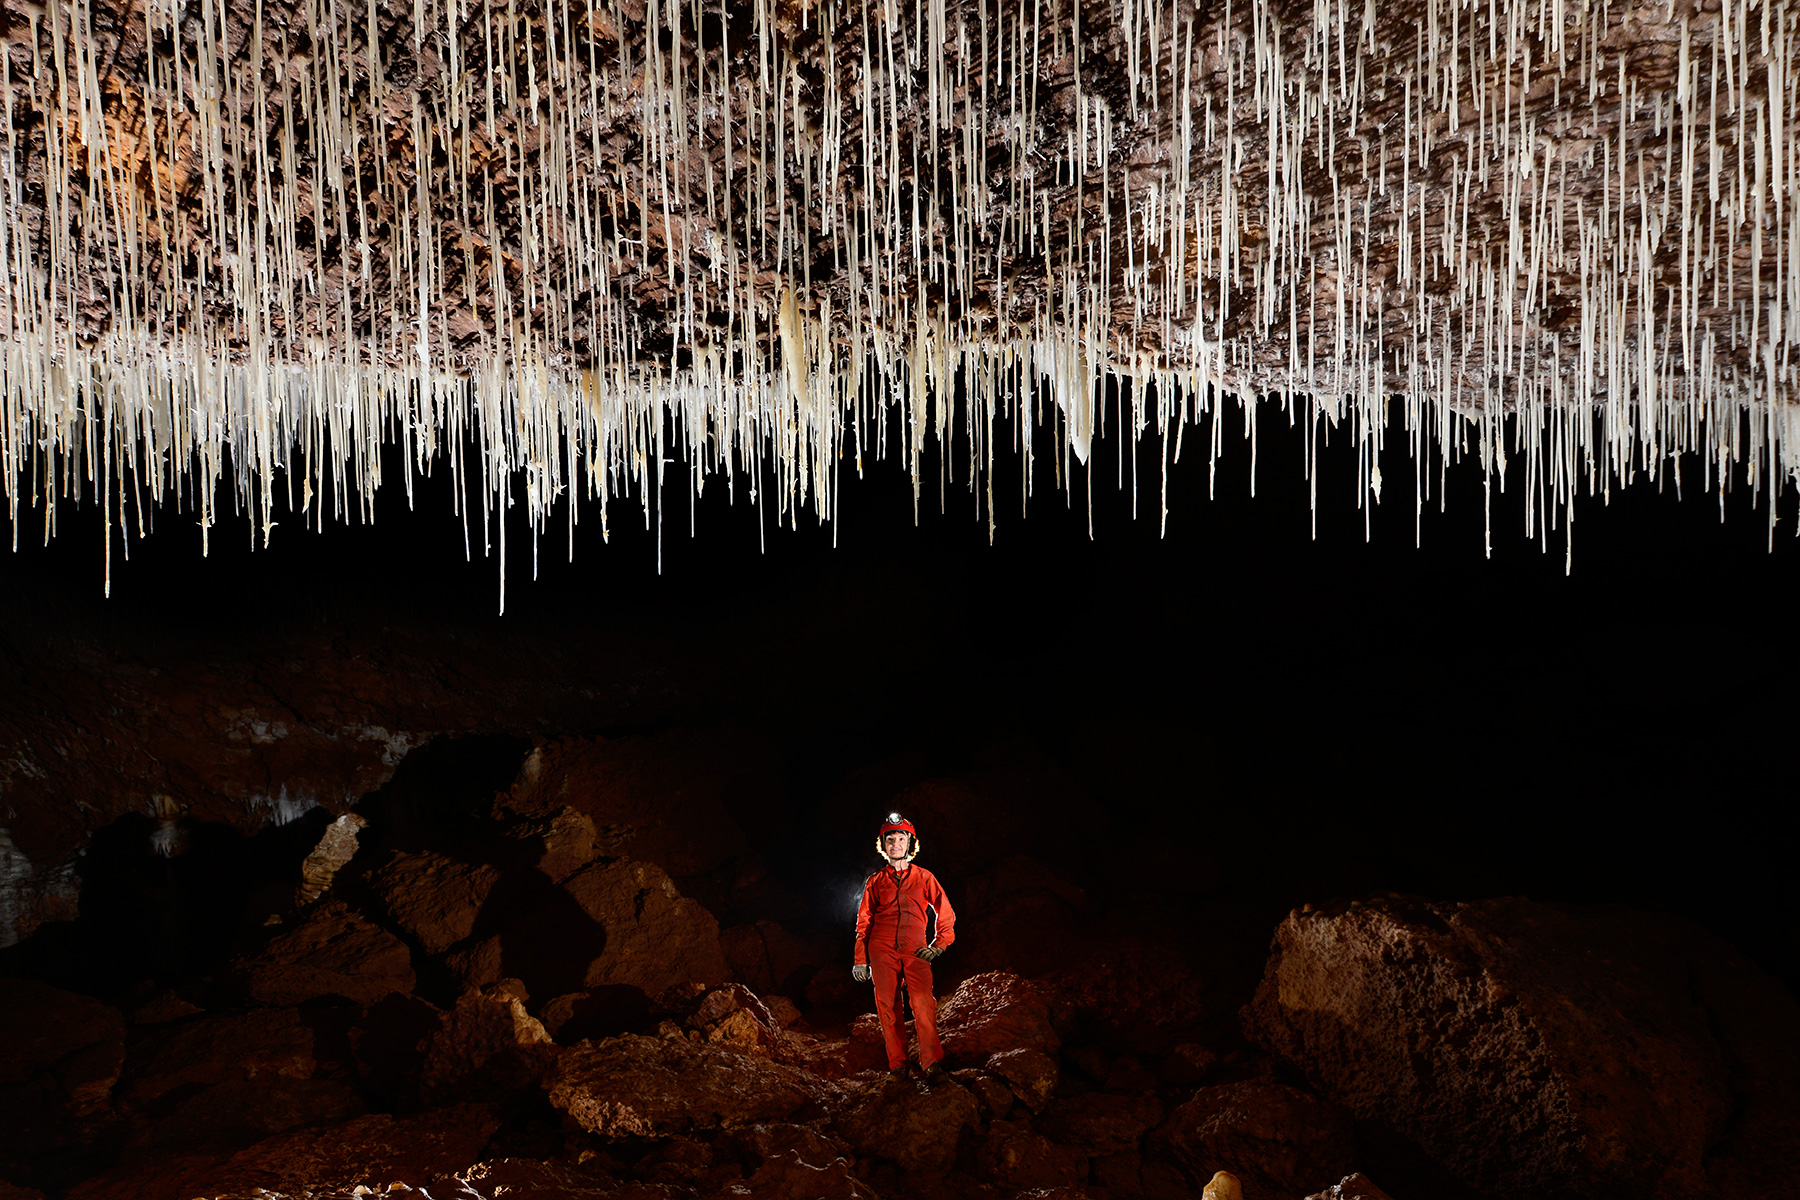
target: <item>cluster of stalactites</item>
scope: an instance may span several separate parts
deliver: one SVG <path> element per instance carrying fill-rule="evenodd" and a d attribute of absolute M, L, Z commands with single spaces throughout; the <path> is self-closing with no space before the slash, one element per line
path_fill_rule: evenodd
<path fill-rule="evenodd" d="M 1316 1 L 1302 19 L 1263 0 L 1200 7 L 1141 0 L 1057 4 L 604 0 L 416 0 L 409 9 L 326 0 L 72 2 L 12 23 L 3 52 L 6 142 L 0 168 L 0 465 L 17 536 L 21 501 L 42 506 L 48 535 L 57 495 L 95 494 L 134 535 L 159 499 L 195 504 L 209 524 L 225 467 L 265 538 L 279 504 L 319 520 L 369 506 L 384 441 L 400 441 L 417 471 L 443 458 L 481 499 L 484 534 L 521 495 L 534 525 L 635 491 L 649 507 L 670 460 L 686 460 L 689 489 L 716 475 L 790 521 L 808 506 L 829 519 L 840 469 L 898 453 L 919 483 L 934 438 L 942 471 L 976 482 L 991 459 L 996 417 L 1010 418 L 1029 491 L 1033 426 L 1053 422 L 1065 481 L 1105 421 L 1106 379 L 1121 377 L 1119 433 L 1173 437 L 1232 397 L 1281 396 L 1318 428 L 1350 418 L 1363 504 L 1381 498 L 1380 449 L 1396 419 L 1410 442 L 1415 506 L 1433 494 L 1432 468 L 1471 454 L 1498 484 L 1523 457 L 1529 532 L 1544 537 L 1590 492 L 1700 456 L 1704 486 L 1777 487 L 1800 472 L 1791 348 L 1800 340 L 1800 14 L 1782 4 L 1596 5 L 1557 0 Z M 959 419 L 972 451 L 966 471 L 946 452 Z"/>

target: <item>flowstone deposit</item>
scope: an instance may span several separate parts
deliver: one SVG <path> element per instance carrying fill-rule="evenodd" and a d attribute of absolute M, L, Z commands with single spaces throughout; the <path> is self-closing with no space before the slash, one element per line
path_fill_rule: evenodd
<path fill-rule="evenodd" d="M 193 506 L 212 525 L 227 477 L 264 540 L 276 518 L 368 515 L 385 441 L 399 444 L 410 473 L 447 468 L 504 556 L 504 510 L 522 504 L 536 530 L 635 493 L 650 512 L 673 463 L 695 493 L 711 478 L 784 520 L 834 513 L 840 473 L 897 456 L 922 492 L 932 476 L 974 486 L 991 525 L 993 456 L 1020 454 L 1024 493 L 1037 486 L 1036 429 L 1054 429 L 1051 483 L 1069 486 L 1101 433 L 1162 438 L 1162 456 L 1223 452 L 1228 404 L 1275 397 L 1321 438 L 1334 426 L 1357 446 L 1359 504 L 1382 498 L 1381 446 L 1399 429 L 1412 458 L 1411 502 L 1422 510 L 1451 461 L 1473 457 L 1492 485 L 1524 489 L 1527 532 L 1544 537 L 1571 517 L 1576 496 L 1646 476 L 1685 487 L 1778 489 L 1800 469 L 1790 350 L 1800 336 L 1800 75 L 1794 14 L 1785 3 L 1208 3 L 668 3 L 664 0 L 236 1 L 84 0 L 40 6 L 9 0 L 4 54 L 7 123 L 0 230 L 0 450 L 15 538 L 28 505 L 54 530 L 56 495 L 90 498 L 130 537 L 145 533 L 158 500 Z"/>

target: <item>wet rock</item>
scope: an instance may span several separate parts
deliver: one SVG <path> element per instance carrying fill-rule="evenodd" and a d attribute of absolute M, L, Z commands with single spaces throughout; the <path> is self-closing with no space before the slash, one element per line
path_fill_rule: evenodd
<path fill-rule="evenodd" d="M 411 992 L 416 983 L 408 949 L 398 938 L 376 926 L 341 903 L 327 900 L 311 910 L 303 924 L 274 938 L 261 953 L 241 965 L 251 999 L 270 1006 L 291 1006 L 326 997 L 339 997 L 366 1008 L 390 994 Z"/>
<path fill-rule="evenodd" d="M 992 1122 L 986 1138 L 977 1153 L 978 1168 L 982 1174 L 1000 1186 L 1016 1189 L 1070 1187 L 1087 1177 L 1087 1158 L 1075 1150 L 1056 1145 L 1030 1128 L 1028 1123 L 1002 1120 Z"/>
<path fill-rule="evenodd" d="M 538 1081 L 553 1062 L 557 1051 L 548 1031 L 514 995 L 469 992 L 443 1018 L 439 1029 L 426 1040 L 419 1078 L 423 1098 L 430 1104 L 461 1096 L 490 1098 L 519 1090 Z"/>
<path fill-rule="evenodd" d="M 1125 1095 L 1090 1093 L 1057 1100 L 1043 1113 L 1038 1126 L 1045 1134 L 1060 1143 L 1078 1148 L 1090 1156 L 1108 1155 L 1136 1149 L 1143 1136 L 1162 1121 L 1165 1110 L 1155 1095 Z"/>
<path fill-rule="evenodd" d="M 859 1155 L 891 1160 L 906 1170 L 937 1174 L 947 1171 L 954 1161 L 963 1130 L 977 1127 L 980 1109 L 972 1093 L 950 1081 L 930 1087 L 899 1074 L 870 1087 L 834 1118 L 837 1130 Z"/>
<path fill-rule="evenodd" d="M 399 855 L 374 874 L 369 883 L 392 923 L 432 954 L 441 954 L 473 933 L 480 910 L 499 879 L 499 872 L 490 865 L 463 862 L 432 851 Z"/>
<path fill-rule="evenodd" d="M 987 1060 L 986 1070 L 1006 1081 L 1018 1099 L 1034 1112 L 1042 1111 L 1054 1093 L 1059 1077 L 1059 1070 L 1056 1060 L 1041 1050 L 1026 1047 L 998 1052 Z"/>
<path fill-rule="evenodd" d="M 848 1145 L 830 1138 L 811 1126 L 786 1123 L 758 1123 L 734 1131 L 732 1143 L 739 1153 L 747 1156 L 753 1166 L 770 1157 L 783 1154 L 792 1155 L 811 1165 L 820 1166 L 850 1156 Z"/>
<path fill-rule="evenodd" d="M 149 1164 L 112 1170 L 70 1188 L 64 1200 L 190 1200 L 193 1196 L 244 1196 L 259 1188 L 278 1195 L 334 1191 L 345 1194 L 360 1186 L 374 1192 L 432 1188 L 448 1193 L 442 1184 L 475 1163 L 500 1123 L 481 1105 L 465 1105 L 402 1119 L 380 1113 L 333 1125 L 314 1126 L 266 1139 L 229 1157 L 185 1156 Z"/>
<path fill-rule="evenodd" d="M 715 986 L 731 978 L 720 947 L 717 922 L 700 904 L 680 894 L 667 872 L 651 862 L 621 860 L 588 866 L 562 885 L 586 915 L 604 930 L 604 948 L 585 970 L 584 986 L 630 985 L 654 996 L 671 986 L 691 980 Z"/>
<path fill-rule="evenodd" d="M 368 824 L 359 814 L 345 813 L 337 817 L 327 825 L 318 843 L 302 862 L 300 884 L 296 894 L 296 902 L 302 906 L 312 904 L 327 891 L 336 875 L 357 852 L 359 832 Z"/>
<path fill-rule="evenodd" d="M 1542 1196 L 1759 1196 L 1783 1189 L 1800 1154 L 1800 1004 L 1743 957 L 1686 921 L 1617 908 L 1573 909 L 1510 898 L 1456 906 L 1392 899 L 1290 915 L 1279 928 L 1263 982 L 1244 1016 L 1247 1033 L 1361 1118 L 1378 1121 L 1406 1136 L 1463 1181 L 1492 1193 Z"/>
<path fill-rule="evenodd" d="M 1203 1088 L 1175 1111 L 1158 1134 L 1195 1179 L 1205 1179 L 1224 1169 L 1241 1179 L 1245 1200 L 1291 1200 L 1353 1170 L 1354 1142 L 1349 1118 L 1337 1107 L 1308 1093 L 1284 1084 L 1252 1080 Z"/>
<path fill-rule="evenodd" d="M 790 1151 L 772 1154 L 741 1184 L 726 1188 L 722 1195 L 755 1197 L 759 1200 L 877 1200 L 876 1194 L 853 1175 L 847 1162 L 841 1158 L 815 1165 Z"/>
<path fill-rule="evenodd" d="M 598 855 L 629 858 L 656 863 L 674 877 L 707 873 L 752 848 L 733 810 L 750 808 L 772 788 L 778 792 L 778 763 L 769 745 L 734 727 L 683 729 L 655 735 L 618 738 L 568 738 L 542 745 L 529 756 L 506 802 L 518 814 L 547 816 L 567 807 L 591 819 Z"/>
<path fill-rule="evenodd" d="M 750 924 L 740 925 L 724 930 L 720 936 L 721 946 L 733 979 L 761 993 L 783 990 L 805 978 L 826 961 L 827 955 L 773 920 L 759 920 Z"/>
<path fill-rule="evenodd" d="M 1052 1024 L 1049 1006 L 1032 983 L 1006 972 L 991 972 L 969 977 L 938 1005 L 939 1032 L 948 1058 L 976 1066 L 998 1052 L 1026 1047 L 1053 1054 L 1060 1043 Z"/>
<path fill-rule="evenodd" d="M 1308 1197 L 1307 1200 L 1392 1200 L 1394 1199 L 1359 1172 L 1350 1175 L 1325 1190 Z"/>
<path fill-rule="evenodd" d="M 719 1045 L 631 1035 L 585 1043 L 564 1052 L 545 1084 L 551 1103 L 587 1131 L 606 1137 L 664 1137 L 695 1130 L 783 1120 L 800 1109 L 809 1099 L 813 1086 L 801 1071 Z"/>

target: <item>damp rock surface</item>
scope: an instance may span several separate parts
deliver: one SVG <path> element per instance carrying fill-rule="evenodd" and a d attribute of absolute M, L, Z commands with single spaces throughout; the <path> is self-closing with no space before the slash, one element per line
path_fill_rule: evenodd
<path fill-rule="evenodd" d="M 684 1132 L 784 1120 L 800 1110 L 817 1090 L 799 1070 L 713 1043 L 692 1043 L 681 1037 L 661 1038 L 627 1035 L 582 1044 L 563 1053 L 545 1084 L 550 1102 L 580 1127 L 603 1136 L 661 1137 Z"/>

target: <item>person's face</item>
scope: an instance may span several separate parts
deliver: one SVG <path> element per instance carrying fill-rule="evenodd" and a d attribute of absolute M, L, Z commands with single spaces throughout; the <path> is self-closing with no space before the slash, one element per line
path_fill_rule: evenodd
<path fill-rule="evenodd" d="M 890 860 L 903 859 L 907 854 L 911 836 L 903 831 L 895 831 L 887 834 L 883 839 L 883 851 Z"/>

